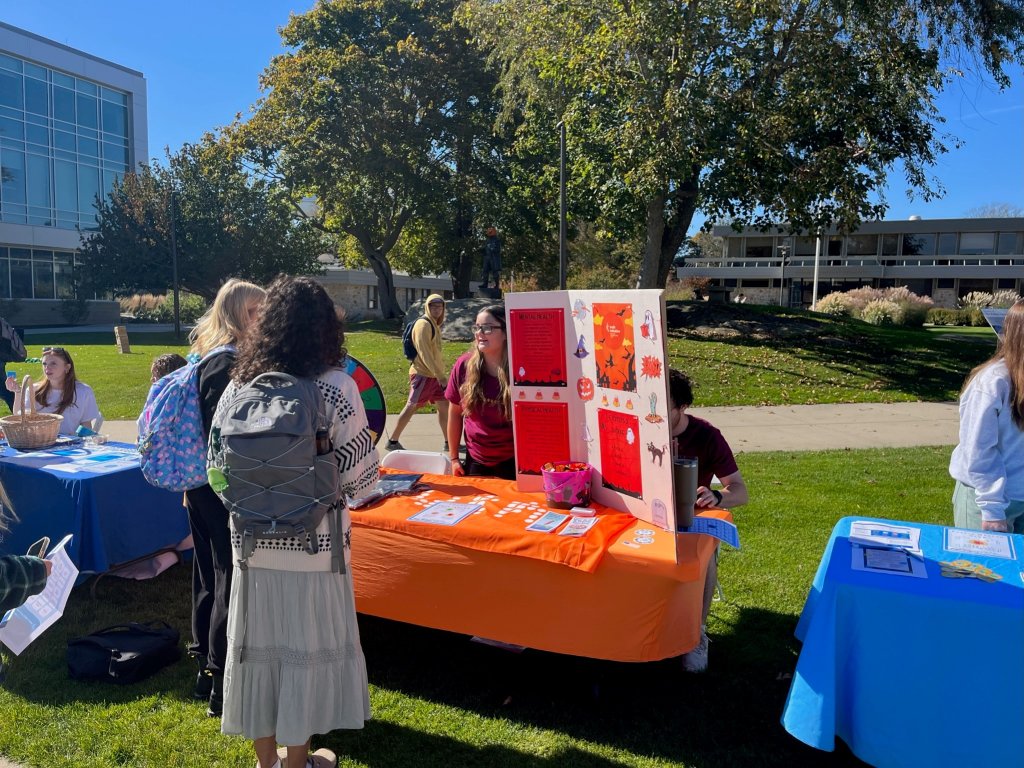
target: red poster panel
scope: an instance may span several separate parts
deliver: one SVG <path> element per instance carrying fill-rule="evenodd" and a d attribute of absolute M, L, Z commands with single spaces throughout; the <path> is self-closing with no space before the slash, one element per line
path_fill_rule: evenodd
<path fill-rule="evenodd" d="M 597 374 L 597 386 L 610 389 L 632 392 L 637 391 L 633 318 L 633 304 L 605 303 L 594 303 L 592 307 L 594 327 L 594 351 Z"/>
<path fill-rule="evenodd" d="M 530 402 L 523 401 L 513 403 L 516 456 L 518 473 L 540 475 L 543 463 L 565 461 L 570 459 L 568 404 L 564 403 Z"/>
<path fill-rule="evenodd" d="M 643 498 L 643 488 L 641 472 L 641 454 L 639 420 L 637 416 L 599 408 L 597 412 L 600 437 L 601 473 L 604 487 L 638 498 Z"/>
<path fill-rule="evenodd" d="M 513 385 L 521 386 L 567 387 L 564 314 L 562 308 L 510 310 L 509 342 L 511 347 Z"/>

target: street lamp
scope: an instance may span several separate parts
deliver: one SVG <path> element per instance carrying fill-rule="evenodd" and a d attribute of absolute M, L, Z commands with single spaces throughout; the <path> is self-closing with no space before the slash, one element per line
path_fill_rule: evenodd
<path fill-rule="evenodd" d="M 781 261 L 780 278 L 780 297 L 779 302 L 780 306 L 787 306 L 784 302 L 784 272 L 787 258 L 789 253 L 790 247 L 789 245 L 781 245 L 777 247 Z"/>
<path fill-rule="evenodd" d="M 173 299 L 175 339 L 180 339 L 180 315 L 179 292 L 178 264 L 176 244 L 176 195 L 172 189 L 169 198 L 169 223 L 170 245 L 172 264 Z"/>
<path fill-rule="evenodd" d="M 559 257 L 559 283 L 561 291 L 567 288 L 567 231 L 566 214 L 567 210 L 566 199 L 566 128 L 564 120 L 558 123 L 559 130 L 560 152 L 559 168 L 560 172 L 560 187 L 559 191 L 560 197 Z"/>

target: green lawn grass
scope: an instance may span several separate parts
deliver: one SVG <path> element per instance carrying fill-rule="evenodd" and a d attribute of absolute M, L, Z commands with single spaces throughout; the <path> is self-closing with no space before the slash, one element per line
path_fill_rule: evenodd
<path fill-rule="evenodd" d="M 764 313 L 788 315 L 815 325 L 816 331 L 795 339 L 739 339 L 716 341 L 695 339 L 670 330 L 667 345 L 671 364 L 686 371 L 694 381 L 697 406 L 771 405 L 850 402 L 940 401 L 955 400 L 967 372 L 992 353 L 995 338 L 990 329 L 953 329 L 872 327 L 859 321 L 834 319 L 795 310 L 759 307 L 746 310 L 753 317 Z M 107 419 L 136 419 L 149 388 L 149 366 L 154 357 L 163 353 L 188 351 L 168 333 L 146 333 L 144 327 L 129 326 L 132 354 L 121 355 L 114 345 L 113 332 L 55 336 L 31 335 L 28 340 L 29 356 L 38 356 L 43 345 L 63 345 L 73 354 L 80 379 L 93 386 L 101 409 Z M 347 349 L 373 372 L 385 393 L 388 413 L 399 413 L 407 398 L 409 365 L 402 352 L 399 323 L 369 320 L 349 325 Z M 450 366 L 468 347 L 468 342 L 444 342 L 444 355 Z M 40 376 L 38 363 L 9 365 L 9 370 Z M 965 343 L 962 338 L 978 339 L 978 343 Z"/>
<path fill-rule="evenodd" d="M 346 766 L 525 766 L 529 768 L 635 766 L 739 767 L 860 765 L 841 744 L 834 754 L 808 749 L 785 733 L 778 722 L 799 648 L 792 633 L 831 529 L 842 515 L 863 515 L 935 523 L 949 522 L 951 482 L 946 472 L 950 448 L 744 454 L 738 458 L 751 490 L 752 503 L 736 511 L 743 549 L 723 548 L 721 578 L 726 598 L 712 607 L 710 669 L 704 676 L 685 676 L 674 661 L 640 664 L 610 663 L 529 651 L 517 656 L 468 642 L 466 637 L 360 616 L 375 716 L 362 732 L 334 732 L 314 742 L 337 750 Z M 165 619 L 189 637 L 189 569 L 176 567 L 151 582 L 127 582 L 109 576 L 99 582 L 96 599 L 85 589 L 75 590 L 64 618 L 20 657 L 7 657 L 7 680 L 0 692 L 0 753 L 31 766 L 217 766 L 247 768 L 254 763 L 248 741 L 219 735 L 217 722 L 204 717 L 204 706 L 189 699 L 194 666 L 186 660 L 139 684 L 121 687 L 73 682 L 66 677 L 64 651 L 69 637 L 127 620 Z"/>

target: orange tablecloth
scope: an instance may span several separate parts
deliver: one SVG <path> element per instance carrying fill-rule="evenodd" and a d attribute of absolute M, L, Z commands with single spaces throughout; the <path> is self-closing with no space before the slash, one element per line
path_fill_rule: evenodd
<path fill-rule="evenodd" d="M 701 535 L 684 534 L 676 537 L 635 518 L 611 544 L 593 573 L 538 559 L 458 546 L 450 541 L 437 541 L 386 527 L 372 527 L 364 511 L 353 512 L 353 571 L 357 608 L 362 613 L 449 631 L 470 634 L 552 652 L 622 661 L 651 661 L 680 655 L 696 646 L 699 638 L 700 611 L 707 567 L 715 549 L 715 539 Z M 463 501 L 459 486 L 474 496 L 480 490 L 500 496 L 511 493 L 508 482 L 488 479 L 443 477 L 438 479 Z M 398 497 L 377 508 L 396 518 L 405 518 L 422 508 L 408 497 Z M 528 494 L 545 510 L 543 494 Z M 727 511 L 715 511 L 704 514 L 731 519 Z"/>

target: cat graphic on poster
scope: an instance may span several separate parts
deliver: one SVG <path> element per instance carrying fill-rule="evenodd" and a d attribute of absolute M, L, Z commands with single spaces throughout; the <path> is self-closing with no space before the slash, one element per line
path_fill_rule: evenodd
<path fill-rule="evenodd" d="M 597 371 L 596 382 L 599 387 L 635 393 L 637 387 L 635 359 L 633 308 L 631 304 L 619 303 L 594 303 L 592 307 L 594 330 L 594 357 Z"/>

